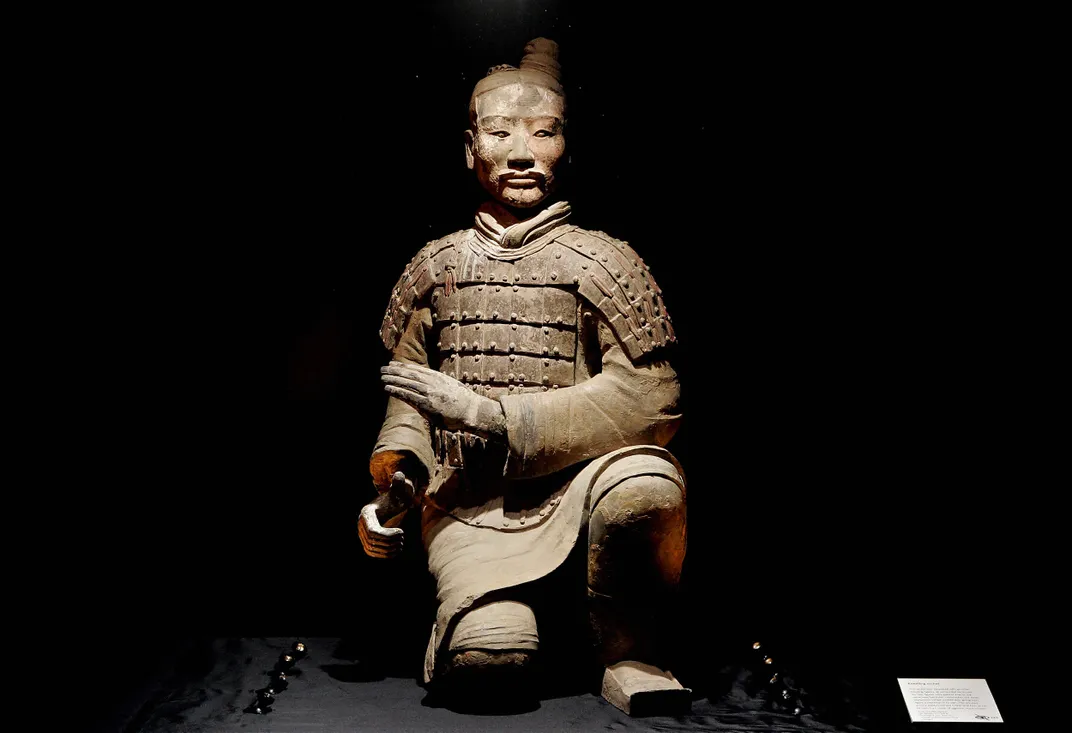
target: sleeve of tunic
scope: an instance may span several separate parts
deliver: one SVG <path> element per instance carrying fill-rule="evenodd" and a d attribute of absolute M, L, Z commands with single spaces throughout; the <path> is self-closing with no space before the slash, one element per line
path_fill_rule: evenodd
<path fill-rule="evenodd" d="M 636 445 L 667 445 L 680 424 L 681 416 L 678 407 L 680 389 L 677 375 L 668 362 L 656 356 L 632 362 L 622 349 L 610 327 L 602 320 L 598 326 L 602 371 L 590 379 L 577 385 L 551 391 L 504 396 L 500 398 L 506 417 L 509 452 L 506 474 L 515 477 L 533 477 L 551 473 L 620 448 Z"/>
<path fill-rule="evenodd" d="M 419 410 L 400 399 L 389 395 L 385 419 L 379 433 L 372 455 L 374 467 L 378 456 L 389 453 L 414 456 L 424 467 L 428 476 L 432 476 L 435 459 L 432 447 L 430 426 L 427 419 Z M 428 306 L 414 309 L 409 317 L 398 343 L 392 351 L 391 360 L 429 367 L 425 341 L 426 332 L 431 328 L 431 315 Z M 393 471 L 394 466 L 386 466 L 380 469 L 388 475 Z"/>

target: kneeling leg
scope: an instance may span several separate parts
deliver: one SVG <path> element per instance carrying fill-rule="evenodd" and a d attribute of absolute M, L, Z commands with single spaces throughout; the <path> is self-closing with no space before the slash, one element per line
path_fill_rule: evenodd
<path fill-rule="evenodd" d="M 499 704 L 510 705 L 531 694 L 531 663 L 539 645 L 535 616 L 527 604 L 510 600 L 496 600 L 474 608 L 460 616 L 453 629 L 443 665 L 437 676 L 437 687 L 456 703 L 470 706 L 479 703 L 482 708 Z"/>

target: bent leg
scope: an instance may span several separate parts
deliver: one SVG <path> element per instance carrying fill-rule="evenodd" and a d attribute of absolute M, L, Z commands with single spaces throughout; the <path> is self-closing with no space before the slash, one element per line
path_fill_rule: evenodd
<path fill-rule="evenodd" d="M 589 526 L 588 582 L 593 624 L 602 661 L 607 665 L 626 659 L 638 659 L 656 664 L 661 661 L 660 644 L 666 627 L 674 621 L 668 616 L 681 573 L 687 543 L 685 502 L 680 486 L 664 475 L 638 475 L 626 478 L 605 493 L 592 511 Z"/>
<path fill-rule="evenodd" d="M 691 702 L 690 691 L 682 687 L 665 669 L 669 657 L 665 643 L 676 623 L 674 604 L 687 545 L 687 528 L 683 478 L 673 464 L 657 455 L 643 454 L 624 457 L 602 473 L 592 489 L 588 537 L 588 578 L 589 612 L 597 653 L 606 668 L 603 684 L 603 696 L 629 714 L 674 713 L 685 711 Z"/>

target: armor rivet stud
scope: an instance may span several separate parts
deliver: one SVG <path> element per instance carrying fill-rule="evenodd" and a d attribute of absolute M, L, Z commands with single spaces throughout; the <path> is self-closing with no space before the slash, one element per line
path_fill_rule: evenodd
<path fill-rule="evenodd" d="M 489 373 L 489 381 L 494 381 L 496 377 L 496 375 L 494 372 L 490 372 L 492 373 Z"/>
<path fill-rule="evenodd" d="M 586 264 L 581 264 L 582 270 L 586 270 L 588 269 L 588 265 Z"/>
<path fill-rule="evenodd" d="M 452 322 L 450 327 L 452 328 L 450 329 L 456 329 L 457 327 L 457 323 L 453 322 Z"/>
<path fill-rule="evenodd" d="M 538 278 L 538 273 L 532 273 L 532 278 L 533 280 L 537 280 Z"/>
<path fill-rule="evenodd" d="M 478 291 L 483 291 L 485 286 L 484 285 L 480 285 L 479 287 L 478 285 Z"/>
<path fill-rule="evenodd" d="M 481 311 L 476 311 L 475 314 L 475 318 L 480 319 L 482 314 Z"/>
<path fill-rule="evenodd" d="M 462 350 L 467 350 L 468 348 L 468 342 L 464 342 L 464 340 L 461 347 Z"/>
<path fill-rule="evenodd" d="M 544 376 L 542 379 L 543 384 L 549 384 L 550 382 L 549 378 L 548 376 Z"/>
<path fill-rule="evenodd" d="M 467 317 L 468 319 L 468 313 L 467 311 L 463 311 L 462 314 L 462 320 L 465 320 Z"/>
<path fill-rule="evenodd" d="M 518 327 L 518 326 L 516 323 L 511 325 L 512 329 L 516 331 Z"/>
<path fill-rule="evenodd" d="M 442 349 L 442 342 L 437 342 L 437 349 Z"/>
<path fill-rule="evenodd" d="M 558 276 L 556 272 L 552 272 L 550 276 L 552 280 L 557 280 L 557 279 Z"/>
<path fill-rule="evenodd" d="M 489 343 L 489 350 L 494 351 L 496 348 L 496 342 L 493 341 Z"/>
<path fill-rule="evenodd" d="M 523 383 L 526 379 L 526 375 L 522 373 L 518 375 L 518 380 Z"/>
<path fill-rule="evenodd" d="M 512 361 L 516 360 L 516 355 L 514 354 L 510 354 L 508 358 Z"/>
<path fill-rule="evenodd" d="M 548 359 L 544 359 L 543 362 L 543 364 L 545 367 L 550 365 L 550 360 Z"/>
<path fill-rule="evenodd" d="M 552 351 L 553 354 L 557 356 L 560 352 L 559 347 L 554 347 Z"/>
<path fill-rule="evenodd" d="M 498 311 L 494 311 L 491 318 L 496 320 L 498 319 L 500 314 L 499 313 Z"/>
<path fill-rule="evenodd" d="M 604 254 L 601 258 L 601 259 L 603 262 L 607 262 L 608 261 L 608 257 L 605 255 Z"/>
<path fill-rule="evenodd" d="M 546 386 L 542 386 L 540 390 L 545 392 L 548 391 L 548 387 Z"/>
<path fill-rule="evenodd" d="M 481 272 L 479 270 L 476 274 L 477 279 L 478 278 L 482 278 L 483 276 Z"/>
<path fill-rule="evenodd" d="M 514 373 L 509 373 L 508 378 L 508 382 L 513 382 L 516 378 L 516 374 Z"/>
<path fill-rule="evenodd" d="M 597 254 L 597 250 L 593 248 L 593 249 L 590 250 L 590 254 L 592 255 L 596 255 Z"/>
<path fill-rule="evenodd" d="M 549 353 L 549 349 L 547 346 L 543 346 L 545 347 L 542 347 L 542 352 L 545 356 L 546 355 Z"/>
<path fill-rule="evenodd" d="M 515 386 L 511 384 L 511 385 L 508 386 L 508 390 L 510 391 L 514 391 L 515 387 Z"/>
<path fill-rule="evenodd" d="M 516 285 L 512 288 L 514 292 L 518 292 L 519 291 L 519 287 Z"/>
<path fill-rule="evenodd" d="M 557 390 L 559 387 L 559 385 L 555 384 L 553 384 L 552 387 L 553 390 Z"/>
<path fill-rule="evenodd" d="M 574 284 L 579 284 L 580 279 L 579 276 L 574 276 L 573 280 Z"/>
<path fill-rule="evenodd" d="M 509 351 L 514 351 L 516 348 L 516 344 L 513 342 L 511 342 L 508 347 Z"/>
<path fill-rule="evenodd" d="M 521 279 L 521 275 L 519 274 L 515 274 L 515 282 L 520 281 Z"/>
<path fill-rule="evenodd" d="M 560 315 L 556 317 L 556 322 L 560 324 L 563 322 L 563 317 Z"/>
<path fill-rule="evenodd" d="M 549 328 L 545 326 L 542 330 L 545 335 L 549 334 Z"/>
<path fill-rule="evenodd" d="M 501 286 L 496 286 L 495 290 L 496 292 L 500 292 L 501 290 Z"/>
<path fill-rule="evenodd" d="M 620 270 L 616 270 L 614 274 L 616 278 L 620 278 L 622 276 Z"/>
<path fill-rule="evenodd" d="M 555 255 L 556 260 L 557 259 L 561 259 L 562 255 L 561 252 L 557 252 Z"/>
<path fill-rule="evenodd" d="M 450 315 L 450 320 L 456 320 L 456 312 L 451 312 Z"/>
<path fill-rule="evenodd" d="M 468 381 L 469 377 L 469 373 L 467 372 L 463 372 L 462 379 L 464 381 Z"/>

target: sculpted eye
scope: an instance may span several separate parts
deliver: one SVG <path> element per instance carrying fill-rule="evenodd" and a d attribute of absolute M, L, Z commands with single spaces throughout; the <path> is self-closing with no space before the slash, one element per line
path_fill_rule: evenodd
<path fill-rule="evenodd" d="M 545 129 L 541 129 L 536 132 L 534 136 L 543 138 L 546 137 L 550 137 L 554 135 L 553 132 Z"/>
<path fill-rule="evenodd" d="M 494 131 L 490 133 L 492 135 L 498 138 L 503 139 L 510 136 L 508 131 Z"/>

